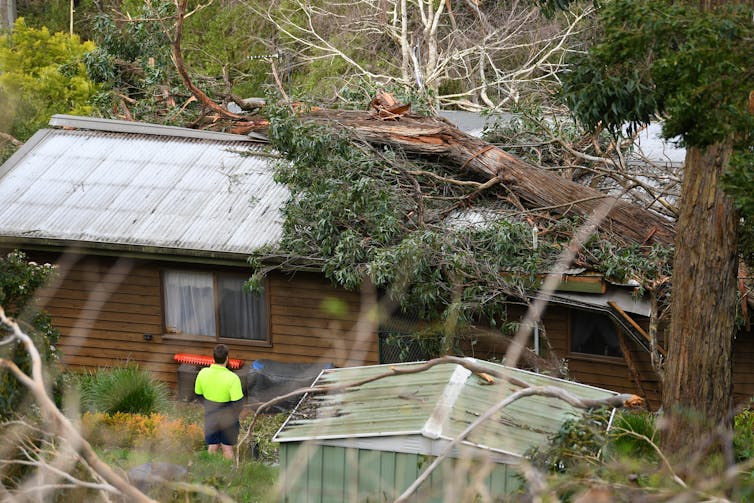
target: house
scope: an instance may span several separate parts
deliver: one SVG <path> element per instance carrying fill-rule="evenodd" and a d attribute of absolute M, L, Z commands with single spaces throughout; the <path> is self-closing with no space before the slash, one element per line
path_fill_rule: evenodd
<path fill-rule="evenodd" d="M 305 397 L 272 439 L 280 445 L 280 493 L 282 501 L 301 502 L 394 501 L 424 472 L 432 460 L 448 449 L 450 443 L 491 407 L 522 388 L 511 382 L 523 382 L 530 386 L 553 386 L 582 398 L 601 400 L 616 395 L 610 391 L 469 358 L 469 362 L 491 375 L 504 374 L 514 380 L 486 380 L 459 363 L 444 363 L 416 373 L 400 373 L 363 383 L 378 376 L 417 367 L 411 364 L 383 365 L 327 370 L 322 372 L 314 385 L 342 387 L 349 383 L 364 382 L 336 393 Z M 463 486 L 494 501 L 508 501 L 523 482 L 517 471 L 518 463 L 530 449 L 544 447 L 565 420 L 581 416 L 581 411 L 557 399 L 541 396 L 529 396 L 513 402 L 495 413 L 466 436 L 418 489 L 411 501 L 473 501 L 473 494 L 457 494 L 460 480 L 468 480 Z"/>
<path fill-rule="evenodd" d="M 0 168 L 0 250 L 23 249 L 33 259 L 57 264 L 57 279 L 40 293 L 41 302 L 62 334 L 58 345 L 65 365 L 74 370 L 135 362 L 174 386 L 178 381 L 175 353 L 210 355 L 216 342 L 228 343 L 233 356 L 248 365 L 259 359 L 303 363 L 327 362 L 339 367 L 421 359 L 422 355 L 409 347 L 397 351 L 390 335 L 401 331 L 388 321 L 377 326 L 372 296 L 335 287 L 315 267 L 296 265 L 269 274 L 261 292 L 250 293 L 241 288 L 249 276 L 248 255 L 263 246 L 276 244 L 282 234 L 281 206 L 290 197 L 287 189 L 273 180 L 272 165 L 276 157 L 266 149 L 264 138 L 120 121 L 60 115 L 52 118 L 49 127 L 38 132 Z M 634 285 L 617 285 L 587 271 L 575 270 L 565 274 L 530 342 L 533 354 L 568 365 L 569 377 L 590 385 L 643 395 L 653 409 L 660 405 L 660 383 L 651 366 L 647 340 L 649 303 L 635 295 Z M 754 394 L 754 344 L 750 334 L 740 334 L 735 345 L 735 393 L 738 401 Z M 482 333 L 466 349 L 466 354 L 479 358 L 502 357 L 507 341 L 496 332 Z M 515 305 L 508 310 L 512 318 L 524 315 Z"/>
<path fill-rule="evenodd" d="M 216 342 L 227 343 L 233 357 L 249 363 L 262 357 L 279 361 L 327 361 L 339 366 L 378 363 L 376 330 L 359 321 L 362 302 L 359 294 L 336 289 L 319 274 L 305 271 L 269 276 L 261 293 L 248 293 L 242 287 L 249 277 L 248 254 L 279 239 L 283 230 L 279 209 L 288 196 L 288 189 L 273 181 L 271 159 L 262 140 L 252 137 L 92 118 L 54 116 L 49 127 L 36 133 L 0 170 L 0 248 L 21 248 L 34 260 L 56 263 L 57 279 L 41 293 L 41 302 L 62 334 L 58 345 L 66 365 L 72 369 L 93 368 L 135 362 L 172 385 L 177 381 L 175 353 L 211 355 Z"/>

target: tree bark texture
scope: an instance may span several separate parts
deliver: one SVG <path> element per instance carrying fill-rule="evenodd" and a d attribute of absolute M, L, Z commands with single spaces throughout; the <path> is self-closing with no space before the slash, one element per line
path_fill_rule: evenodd
<path fill-rule="evenodd" d="M 350 111 L 317 110 L 309 113 L 305 119 L 331 123 L 372 144 L 387 145 L 418 155 L 438 155 L 462 171 L 468 171 L 489 180 L 495 179 L 518 197 L 531 210 L 541 209 L 563 215 L 580 215 L 586 218 L 606 199 L 611 198 L 602 192 L 579 184 L 530 164 L 478 138 L 466 134 L 441 119 L 425 117 L 401 116 L 394 120 L 379 120 L 368 112 Z M 674 239 L 674 228 L 670 221 L 641 207 L 621 201 L 617 201 L 600 227 L 621 236 L 630 242 L 641 243 L 657 242 L 670 245 Z"/>
<path fill-rule="evenodd" d="M 727 419 L 732 406 L 732 344 L 735 328 L 737 272 L 737 229 L 739 216 L 731 201 L 723 192 L 720 179 L 727 167 L 732 148 L 728 143 L 719 143 L 702 150 L 694 147 L 688 149 L 677 230 L 672 286 L 671 324 L 666 372 L 664 381 L 663 406 L 666 412 L 668 428 L 663 437 L 665 451 L 680 454 L 708 439 L 711 429 Z"/>
<path fill-rule="evenodd" d="M 16 7 L 16 0 L 0 0 L 0 30 L 11 29 L 15 22 L 17 14 Z"/>

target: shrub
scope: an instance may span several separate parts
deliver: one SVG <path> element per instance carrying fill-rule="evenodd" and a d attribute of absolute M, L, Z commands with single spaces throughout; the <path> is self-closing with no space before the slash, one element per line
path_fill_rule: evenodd
<path fill-rule="evenodd" d="M 605 410 L 586 412 L 583 416 L 564 421 L 558 432 L 551 437 L 548 445 L 542 449 L 532 449 L 527 455 L 534 465 L 551 473 L 563 473 L 576 466 L 584 464 L 592 465 L 598 462 L 599 455 L 607 440 L 607 428 L 609 417 L 609 411 Z"/>
<path fill-rule="evenodd" d="M 616 412 L 609 434 L 607 449 L 611 456 L 635 458 L 651 462 L 657 461 L 657 452 L 654 446 L 659 445 L 659 433 L 656 427 L 654 414 L 644 411 L 621 411 Z"/>
<path fill-rule="evenodd" d="M 156 380 L 148 371 L 141 369 L 135 364 L 128 364 L 124 367 L 102 368 L 90 374 L 83 374 L 79 379 L 79 388 L 81 395 L 83 410 L 91 412 L 103 412 L 108 414 L 127 413 L 142 414 L 146 415 L 165 410 L 168 404 L 169 394 L 167 387 L 164 383 Z"/>
<path fill-rule="evenodd" d="M 137 414 L 118 412 L 112 414 L 99 412 L 85 412 L 82 417 L 81 431 L 84 436 L 93 445 L 102 447 L 133 448 L 159 453 L 175 452 L 176 450 L 191 452 L 202 447 L 204 442 L 203 430 L 200 425 L 179 419 L 172 419 L 163 414 L 156 413 L 146 414 Z"/>
<path fill-rule="evenodd" d="M 47 370 L 51 371 L 56 401 L 60 400 L 60 383 L 56 374 L 58 357 L 55 345 L 60 335 L 52 325 L 50 317 L 36 308 L 34 294 L 54 275 L 54 267 L 49 264 L 39 264 L 28 260 L 23 252 L 16 250 L 0 258 L 0 303 L 8 316 L 16 318 L 22 329 L 32 339 L 42 358 Z M 27 390 L 9 371 L 0 371 L 0 419 L 9 419 L 24 409 L 23 402 L 27 395 Z M 21 343 L 14 342 L 0 347 L 0 358 L 6 358 L 13 361 L 24 373 L 30 373 L 31 367 L 30 356 Z M 0 327 L 0 337 L 6 336 L 6 332 Z"/>
<path fill-rule="evenodd" d="M 250 456 L 259 461 L 268 464 L 275 464 L 279 462 L 279 447 L 277 443 L 272 442 L 272 438 L 285 421 L 288 416 L 288 411 L 276 414 L 262 414 L 258 417 L 253 431 L 247 440 L 247 445 L 240 445 L 240 452 L 242 456 Z M 249 427 L 253 418 L 253 413 L 241 421 L 241 427 L 242 435 Z"/>
<path fill-rule="evenodd" d="M 733 440 L 735 457 L 737 462 L 745 461 L 754 458 L 754 411 L 747 409 L 735 416 L 734 421 L 734 436 Z"/>

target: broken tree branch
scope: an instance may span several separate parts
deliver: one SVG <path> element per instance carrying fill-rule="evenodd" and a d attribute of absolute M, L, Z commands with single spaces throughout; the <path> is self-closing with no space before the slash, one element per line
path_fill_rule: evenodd
<path fill-rule="evenodd" d="M 637 406 L 636 395 L 623 394 L 609 397 L 604 399 L 585 399 L 577 396 L 563 389 L 553 386 L 532 386 L 513 393 L 491 407 L 474 421 L 448 444 L 443 451 L 415 481 L 396 499 L 395 503 L 405 502 L 430 475 L 458 444 L 462 441 L 475 429 L 505 407 L 522 398 L 529 396 L 545 396 L 559 399 L 574 407 L 582 409 L 590 409 L 606 407 L 627 407 L 632 408 Z"/>
<path fill-rule="evenodd" d="M 0 139 L 3 143 L 7 143 L 8 142 L 15 146 L 19 146 L 23 143 L 11 135 L 3 132 L 0 132 Z"/>
<path fill-rule="evenodd" d="M 638 206 L 609 196 L 597 190 L 554 175 L 480 139 L 466 134 L 438 118 L 404 115 L 390 121 L 376 120 L 367 112 L 358 111 L 315 110 L 305 115 L 304 120 L 330 124 L 337 128 L 345 130 L 367 142 L 378 145 L 387 145 L 415 155 L 434 155 L 443 157 L 460 169 L 468 170 L 488 180 L 497 179 L 520 198 L 529 208 L 548 207 L 561 214 L 570 209 L 585 217 L 593 213 L 603 200 L 616 199 L 611 211 L 600 225 L 601 229 L 610 231 L 632 242 L 643 243 L 650 230 L 656 228 L 652 238 L 656 243 L 671 244 L 674 240 L 674 226 L 669 220 Z"/>
<path fill-rule="evenodd" d="M 182 0 L 178 5 L 175 32 L 175 36 L 172 47 L 174 63 L 178 72 L 186 86 L 197 99 L 203 105 L 222 116 L 231 119 L 243 119 L 240 115 L 233 113 L 222 107 L 209 98 L 204 92 L 194 85 L 186 69 L 181 50 L 181 42 L 186 8 L 188 0 Z"/>

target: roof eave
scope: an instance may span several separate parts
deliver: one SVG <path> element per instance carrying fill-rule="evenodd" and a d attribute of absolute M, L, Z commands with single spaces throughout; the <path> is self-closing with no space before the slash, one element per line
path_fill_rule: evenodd
<path fill-rule="evenodd" d="M 114 243 L 43 238 L 29 238 L 23 239 L 18 237 L 0 236 L 0 245 L 10 248 L 19 248 L 42 251 L 63 252 L 109 256 L 115 256 L 167 261 L 196 262 L 232 265 L 243 265 L 248 266 L 249 253 L 229 252 L 213 250 L 205 250 L 187 249 Z"/>

